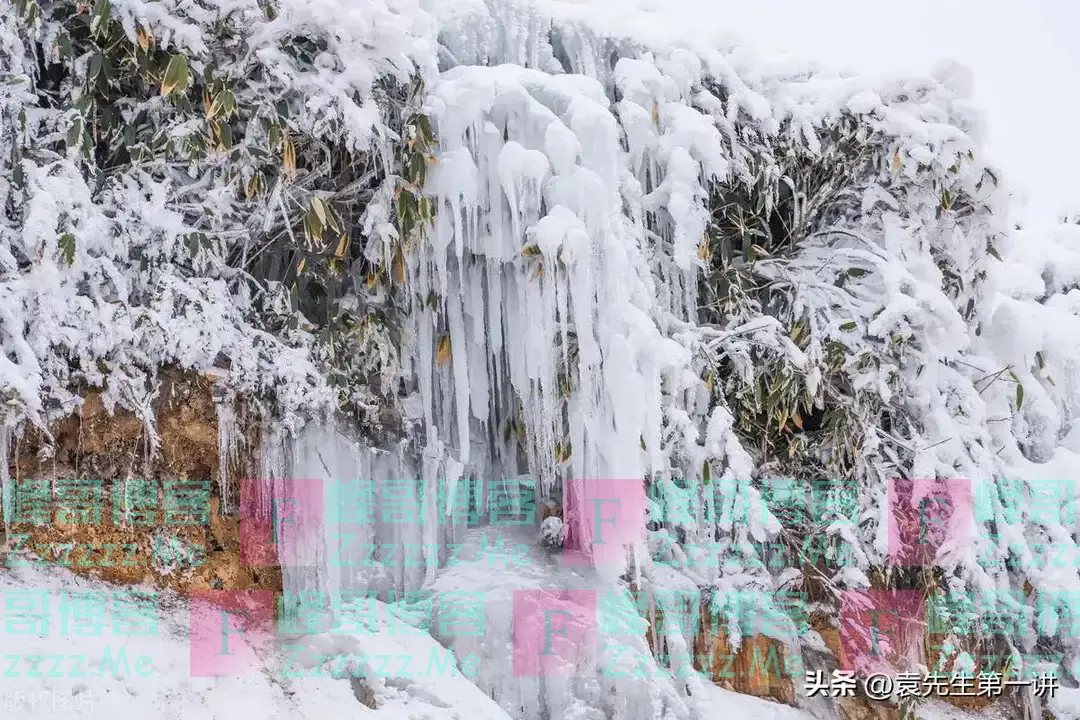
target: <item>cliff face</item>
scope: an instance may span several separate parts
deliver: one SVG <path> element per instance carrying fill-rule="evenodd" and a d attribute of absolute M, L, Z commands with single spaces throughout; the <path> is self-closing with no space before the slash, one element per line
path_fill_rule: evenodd
<path fill-rule="evenodd" d="M 197 374 L 166 371 L 153 409 L 159 448 L 149 447 L 153 440 L 144 423 L 124 408 L 108 413 L 98 392 L 87 393 L 79 410 L 49 428 L 50 439 L 35 429 L 13 442 L 10 464 L 12 515 L 8 530 L 9 549 L 32 551 L 38 562 L 66 567 L 75 572 L 122 584 L 149 583 L 186 593 L 195 590 L 282 590 L 280 567 L 245 567 L 241 557 L 239 521 L 236 513 L 241 477 L 252 477 L 259 460 L 258 423 L 244 424 L 242 452 L 225 459 L 228 482 L 223 484 L 218 421 L 211 379 Z M 228 492 L 232 513 L 221 513 L 222 487 Z"/>

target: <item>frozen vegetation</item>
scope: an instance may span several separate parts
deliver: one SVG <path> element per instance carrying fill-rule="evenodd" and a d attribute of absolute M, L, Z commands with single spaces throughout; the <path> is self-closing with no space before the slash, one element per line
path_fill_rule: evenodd
<path fill-rule="evenodd" d="M 1021 231 L 1009 221 L 1005 179 L 984 165 L 966 72 L 944 64 L 927 77 L 866 79 L 750 63 L 740 49 L 689 38 L 654 13 L 596 3 L 369 0 L 99 0 L 91 6 L 63 0 L 0 0 L 0 429 L 0 451 L 29 426 L 44 427 L 75 410 L 86 387 L 104 388 L 107 402 L 143 416 L 151 453 L 159 440 L 149 411 L 161 367 L 175 366 L 220 376 L 221 454 L 237 452 L 237 399 L 256 407 L 266 431 L 264 511 L 293 478 L 422 478 L 463 487 L 474 479 L 517 478 L 534 483 L 538 500 L 561 506 L 567 478 L 645 478 L 650 498 L 648 530 L 627 552 L 625 567 L 570 571 L 555 559 L 563 538 L 584 532 L 581 516 L 550 518 L 522 539 L 530 552 L 511 568 L 447 560 L 437 545 L 482 543 L 484 528 L 438 521 L 434 503 L 415 525 L 326 523 L 324 535 L 285 540 L 286 591 L 486 591 L 490 628 L 481 638 L 422 638 L 479 660 L 475 677 L 383 683 L 374 692 L 386 717 L 668 720 L 711 717 L 728 707 L 747 717 L 794 718 L 805 712 L 735 696 L 680 668 L 692 660 L 694 630 L 665 629 L 651 650 L 641 615 L 619 658 L 598 656 L 595 666 L 648 667 L 647 678 L 518 678 L 511 672 L 512 590 L 594 590 L 632 603 L 629 590 L 698 592 L 734 641 L 761 614 L 779 617 L 777 639 L 798 657 L 817 635 L 804 624 L 808 611 L 836 614 L 840 592 L 872 588 L 997 594 L 1001 606 L 972 608 L 978 623 L 952 640 L 993 636 L 986 616 L 1005 613 L 1016 620 L 1000 641 L 1008 653 L 1058 653 L 1068 669 L 1080 658 L 1074 596 L 1079 589 L 1075 484 L 1080 458 L 1080 224 Z M 976 521 L 972 541 L 944 547 L 930 571 L 890 566 L 886 499 L 895 478 L 970 480 Z M 331 679 L 280 686 L 261 678 L 266 717 L 360 715 L 348 686 Z M 180 676 L 144 700 L 132 687 L 113 689 L 181 717 L 211 717 L 255 688 L 231 679 L 203 686 Z M 345 532 L 368 543 L 415 543 L 427 548 L 417 566 L 333 564 Z M 792 512 L 774 491 L 782 478 L 838 493 L 855 486 L 851 510 L 815 516 Z M 829 556 L 813 570 L 770 568 L 758 550 L 769 541 L 801 548 L 812 537 Z M 1032 562 L 1047 543 L 1062 552 L 1060 566 Z M 803 593 L 811 607 L 773 601 L 781 591 Z M 98 704 L 100 717 L 127 716 L 129 706 Z M 736 591 L 755 591 L 754 606 L 732 601 Z M 1069 717 L 1067 694 L 1055 701 L 1060 718 Z"/>

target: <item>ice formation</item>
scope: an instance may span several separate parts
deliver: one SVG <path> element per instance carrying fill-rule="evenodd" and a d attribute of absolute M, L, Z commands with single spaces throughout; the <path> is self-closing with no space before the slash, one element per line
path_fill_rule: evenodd
<path fill-rule="evenodd" d="M 265 428 L 261 478 L 240 490 L 264 520 L 291 503 L 279 546 L 287 595 L 484 590 L 491 627 L 480 637 L 440 637 L 459 657 L 479 657 L 477 685 L 511 717 L 645 720 L 707 717 L 712 693 L 688 666 L 697 628 L 652 628 L 651 619 L 687 613 L 680 600 L 662 600 L 647 618 L 634 608 L 630 589 L 699 592 L 737 646 L 755 614 L 780 617 L 778 637 L 795 656 L 814 638 L 772 599 L 791 578 L 766 567 L 755 548 L 787 531 L 759 482 L 775 474 L 775 461 L 740 433 L 741 414 L 723 399 L 755 395 L 755 384 L 777 365 L 817 410 L 841 405 L 859 442 L 845 471 L 860 487 L 857 517 L 829 516 L 810 528 L 855 560 L 829 580 L 833 589 L 867 589 L 888 556 L 886 489 L 893 478 L 967 478 L 980 502 L 978 539 L 941 557 L 942 583 L 949 588 L 1012 591 L 1007 608 L 1025 626 L 1008 639 L 1013 652 L 1056 643 L 1072 663 L 1080 651 L 1074 639 L 1040 635 L 1017 594 L 1026 585 L 1045 594 L 1080 586 L 1076 564 L 1017 572 L 1006 560 L 1031 558 L 1050 541 L 1077 555 L 1075 524 L 1045 518 L 999 491 L 1006 477 L 1031 501 L 1048 492 L 1039 478 L 1076 476 L 1080 446 L 1075 330 L 1080 330 L 1078 226 L 1016 234 L 1007 224 L 997 178 L 982 162 L 966 71 L 943 64 L 936 77 L 881 82 L 742 66 L 739 53 L 607 12 L 602 3 L 519 2 L 401 3 L 284 0 L 269 20 L 258 2 L 236 2 L 256 48 L 232 68 L 279 67 L 272 82 L 306 98 L 293 125 L 316 138 L 334 137 L 391 165 L 392 132 L 380 115 L 376 81 L 422 79 L 421 109 L 435 128 L 435 153 L 420 191 L 437 212 L 403 268 L 408 295 L 396 368 L 380 368 L 407 391 L 403 406 L 419 430 L 393 446 L 379 446 L 336 420 L 299 423 L 302 412 L 325 409 L 327 391 L 298 322 L 288 344 L 256 328 L 226 257 L 247 256 L 252 224 L 214 226 L 231 243 L 218 263 L 170 256 L 160 277 L 126 266 L 151 243 L 179 245 L 188 221 L 169 184 L 111 185 L 96 198 L 72 160 L 58 159 L 55 173 L 27 160 L 25 192 L 0 177 L 2 197 L 23 204 L 20 224 L 5 222 L 0 240 L 0 390 L 31 424 L 71 410 L 70 380 L 109 381 L 106 400 L 139 412 L 153 436 L 147 367 L 170 363 L 206 371 L 225 354 L 233 391 L 272 388 L 287 419 Z M 489 549 L 497 532 L 442 517 L 438 482 L 454 493 L 496 478 L 534 485 L 538 500 L 574 507 L 572 479 L 642 479 L 651 488 L 649 530 L 628 547 L 624 566 L 568 570 L 531 533 L 499 540 L 529 548 L 508 565 L 457 558 L 451 548 Z M 626 611 L 627 630 L 619 651 L 602 648 L 580 678 L 516 678 L 511 671 L 513 589 L 595 591 Z M 773 257 L 749 243 L 735 263 L 769 289 L 777 303 L 733 302 L 706 322 L 699 302 L 707 277 L 717 191 L 757 194 L 771 208 L 787 185 L 798 244 Z M 114 3 L 132 35 L 138 21 L 158 22 L 160 42 L 205 53 L 204 17 L 185 3 Z M 378 502 L 402 478 L 415 478 L 421 516 L 406 522 L 347 516 L 337 494 L 357 478 Z M 372 257 L 394 250 L 391 185 L 380 185 L 361 219 Z M 222 497 L 229 497 L 228 467 L 243 437 L 230 396 L 218 402 Z M 324 43 L 310 67 L 298 69 L 279 43 L 301 29 Z M 14 110 L 32 101 L 14 82 L 0 90 L 6 142 L 17 134 Z M 4 12 L 0 49 L 16 73 L 31 65 Z M 1045 629 L 1075 619 L 1077 610 L 1064 600 L 1039 608 Z M 57 264 L 56 216 L 73 217 L 71 258 Z M 786 172 L 811 174 L 830 201 L 819 207 Z M 372 559 L 371 549 L 415 546 L 414 561 Z M 584 533 L 583 517 L 571 513 L 558 520 L 562 539 Z M 107 276 L 116 285 L 109 297 L 85 296 L 86 282 Z M 830 468 L 841 441 L 835 439 L 813 470 Z M 759 594 L 752 608 L 731 599 L 746 589 Z M 1074 512 L 1080 501 L 1072 488 L 1058 505 Z M 210 211 L 232 200 L 215 186 Z M 10 452 L 10 426 L 2 426 L 0 450 Z M 6 465 L 0 475 L 8 519 Z"/>

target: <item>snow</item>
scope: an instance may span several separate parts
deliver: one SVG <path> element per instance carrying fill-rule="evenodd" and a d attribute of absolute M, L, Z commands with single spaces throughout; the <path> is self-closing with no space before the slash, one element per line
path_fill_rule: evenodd
<path fill-rule="evenodd" d="M 313 636 L 252 635 L 250 641 L 230 633 L 233 653 L 253 657 L 251 668 L 226 677 L 200 677 L 200 670 L 190 668 L 192 651 L 189 601 L 166 593 L 150 599 L 157 627 L 138 635 L 118 634 L 115 617 L 118 587 L 74 576 L 65 569 L 24 564 L 14 557 L 10 569 L 0 570 L 0 599 L 5 605 L 5 675 L 0 690 L 0 709 L 7 720 L 29 720 L 44 716 L 76 714 L 98 719 L 137 717 L 210 719 L 236 713 L 240 702 L 244 712 L 260 718 L 384 718 L 388 720 L 509 720 L 509 716 L 446 661 L 446 650 L 422 632 L 404 632 L 389 625 L 385 606 L 380 605 L 377 626 L 359 634 L 338 633 Z M 62 608 L 66 592 L 87 603 L 99 598 L 110 603 L 108 612 L 78 617 Z M 350 673 L 369 685 L 374 709 L 361 704 L 350 684 Z M 43 631 L 16 629 L 30 622 Z M 403 658 L 411 658 L 413 669 L 403 668 Z M 334 658 L 328 666 L 316 661 L 321 657 Z M 34 605 L 44 595 L 48 609 Z"/>
<path fill-rule="evenodd" d="M 938 557 L 947 584 L 970 590 L 1031 588 L 1047 594 L 1080 587 L 1077 567 L 1017 570 L 980 559 L 1030 558 L 1048 541 L 1080 554 L 1074 529 L 1037 511 L 1045 477 L 1075 478 L 1080 470 L 1080 255 L 1080 226 L 1013 230 L 1007 196 L 988 167 L 970 71 L 952 63 L 906 77 L 855 77 L 762 61 L 740 44 L 721 43 L 696 4 L 494 0 L 460 3 L 284 1 L 275 20 L 250 0 L 237 1 L 251 50 L 232 70 L 265 73 L 265 84 L 245 88 L 252 106 L 282 94 L 302 97 L 290 130 L 389 161 L 395 139 L 379 105 L 379 78 L 423 79 L 422 106 L 437 136 L 430 178 L 421 190 L 438 212 L 407 257 L 408 290 L 400 340 L 370 358 L 384 383 L 406 386 L 405 411 L 421 430 L 379 447 L 324 413 L 334 402 L 307 329 L 271 334 L 235 257 L 247 258 L 247 237 L 265 218 L 233 222 L 231 191 L 194 166 L 189 177 L 120 172 L 93 190 L 73 157 L 22 161 L 24 190 L 0 177 L 0 197 L 15 207 L 0 226 L 0 395 L 12 412 L 0 430 L 0 450 L 9 453 L 13 427 L 46 423 L 76 408 L 75 383 L 106 385 L 105 403 L 135 411 L 156 442 L 151 412 L 157 368 L 171 363 L 216 377 L 222 494 L 243 436 L 234 398 L 251 393 L 267 402 L 256 507 L 264 518 L 283 500 L 307 506 L 284 528 L 280 559 L 286 595 L 483 591 L 492 626 L 482 636 L 391 638 L 383 625 L 372 639 L 317 634 L 302 641 L 322 652 L 433 652 L 444 642 L 461 658 L 478 658 L 478 677 L 376 682 L 379 711 L 364 710 L 345 681 L 186 678 L 182 609 L 175 606 L 169 635 L 151 642 L 172 682 L 148 691 L 126 678 L 104 683 L 102 713 L 117 714 L 119 698 L 186 717 L 209 716 L 240 693 L 267 717 L 360 715 L 570 719 L 691 720 L 730 706 L 751 717 L 793 719 L 806 713 L 731 695 L 678 672 L 690 659 L 694 631 L 664 631 L 669 668 L 652 656 L 640 615 L 618 651 L 603 647 L 577 677 L 520 678 L 513 673 L 514 591 L 596 593 L 629 607 L 630 588 L 700 591 L 738 644 L 751 617 L 781 614 L 770 595 L 783 584 L 752 548 L 786 532 L 760 488 L 772 471 L 725 402 L 782 364 L 796 389 L 817 405 L 842 403 L 858 448 L 832 437 L 815 472 L 832 470 L 830 455 L 850 450 L 848 474 L 860 484 L 857 518 L 825 518 L 812 528 L 850 550 L 855 563 L 830 579 L 838 589 L 864 589 L 889 552 L 884 499 L 894 477 L 965 478 L 982 501 L 975 542 Z M 568 479 L 645 478 L 656 491 L 651 528 L 613 566 L 569 568 L 560 562 L 555 540 L 588 537 L 587 519 L 572 511 L 515 534 L 441 519 L 435 482 L 454 492 L 492 478 L 533 481 L 541 502 L 578 492 Z M 768 285 L 774 304 L 736 295 L 706 324 L 699 303 L 715 185 L 777 187 L 807 168 L 843 170 L 825 209 L 798 194 L 793 219 L 798 245 L 754 261 L 754 281 Z M 116 9 L 127 25 L 153 19 L 164 43 L 205 55 L 211 15 L 188 3 L 122 1 Z M 381 501 L 405 478 L 425 481 L 411 522 L 349 517 L 318 503 L 352 478 L 364 481 Z M 17 109 L 37 103 L 14 83 L 0 90 L 4 145 L 43 148 L 65 117 L 50 110 L 32 132 L 16 130 Z M 392 224 L 394 181 L 385 181 L 360 219 L 375 259 L 402 241 Z M 5 13 L 0 13 L 0 56 L 19 78 L 34 67 Z M 0 576 L 6 588 L 66 585 L 63 572 L 22 569 Z M 197 210 L 225 246 L 189 248 L 193 189 L 206 199 Z M 327 47 L 310 66 L 294 62 L 282 43 L 301 30 Z M 418 546 L 421 562 L 368 561 L 364 547 Z M 866 153 L 857 162 L 841 156 L 831 136 L 849 122 Z M 495 569 L 482 552 L 497 544 L 527 549 Z M 284 666 L 282 649 L 272 642 L 249 649 L 270 667 Z M 776 638 L 797 654 L 804 644 L 792 620 Z M 608 667 L 648 669 L 647 680 L 603 675 Z M 1039 632 L 1027 617 L 1014 645 L 1028 646 Z M 266 305 L 289 304 L 275 283 L 266 283 Z M 1043 637 L 1076 658 L 1077 639 Z M 449 562 L 452 544 L 484 558 Z M 273 217 L 286 204 L 281 190 L 262 209 Z M 750 609 L 732 594 L 748 589 L 763 600 Z M 1058 499 L 1066 509 L 1080 506 L 1075 486 Z M 178 119 L 168 130 L 177 140 L 195 127 Z M 1020 499 L 1005 498 L 1003 478 L 1016 481 Z M 1051 611 L 1075 619 L 1077 611 L 1062 599 Z M 769 187 L 763 201 L 774 207 L 780 190 Z M 70 263 L 58 243 L 74 237 Z M 661 506 L 680 511 L 677 518 L 654 516 Z"/>
<path fill-rule="evenodd" d="M 385 604 L 376 603 L 375 622 L 359 632 L 342 627 L 340 632 L 311 635 L 229 635 L 234 654 L 251 654 L 252 664 L 245 672 L 225 677 L 200 677 L 190 671 L 192 633 L 187 600 L 171 594 L 149 595 L 156 628 L 139 635 L 123 635 L 114 622 L 123 589 L 91 579 L 74 577 L 67 569 L 33 564 L 32 557 L 13 556 L 10 567 L 0 571 L 0 600 L 5 606 L 5 677 L 0 689 L 0 708 L 8 720 L 74 715 L 101 720 L 120 717 L 215 718 L 234 711 L 239 698 L 246 713 L 262 718 L 365 718 L 391 720 L 506 720 L 517 715 L 504 711 L 470 679 L 483 684 L 490 671 L 474 658 L 455 652 L 458 670 L 447 658 L 449 652 L 421 630 L 393 622 Z M 811 717 L 801 711 L 714 688 L 708 690 L 713 709 L 730 709 L 755 720 L 797 720 Z M 112 612 L 97 614 L 72 615 L 63 605 L 68 594 L 89 604 L 100 598 Z M 360 691 L 378 709 L 362 704 L 354 692 L 354 682 L 366 683 L 369 691 Z M 501 585 L 507 589 L 528 587 L 524 572 Z M 497 575 L 488 571 L 475 575 L 492 581 Z M 443 583 L 447 588 L 456 582 L 450 576 Z M 16 628 L 33 622 L 34 630 Z M 36 605 L 45 596 L 47 607 Z"/>

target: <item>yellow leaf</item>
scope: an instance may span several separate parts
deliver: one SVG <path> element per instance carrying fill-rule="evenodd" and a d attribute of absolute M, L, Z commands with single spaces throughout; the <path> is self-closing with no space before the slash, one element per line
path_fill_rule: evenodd
<path fill-rule="evenodd" d="M 699 245 L 698 252 L 698 258 L 707 263 L 711 257 L 707 235 Z"/>
<path fill-rule="evenodd" d="M 400 285 L 404 285 L 406 278 L 406 271 L 404 258 L 400 249 L 396 253 L 393 263 L 392 269 L 394 282 Z"/>
<path fill-rule="evenodd" d="M 311 201 L 311 206 L 315 214 L 319 221 L 322 228 L 326 227 L 328 223 L 328 216 L 327 209 L 324 202 L 319 197 L 314 197 Z"/>
<path fill-rule="evenodd" d="M 433 155 L 425 155 L 425 160 L 426 164 L 430 167 L 434 167 L 438 162 L 437 158 Z"/>
<path fill-rule="evenodd" d="M 660 107 L 658 103 L 654 103 L 652 109 L 651 114 L 651 118 L 654 125 L 659 124 L 660 116 Z"/>
<path fill-rule="evenodd" d="M 296 168 L 295 147 L 291 140 L 287 139 L 284 144 L 282 163 L 287 175 L 291 176 L 295 174 Z"/>
<path fill-rule="evenodd" d="M 894 154 L 892 160 L 892 171 L 897 172 L 901 169 L 902 163 L 901 155 L 898 149 Z"/>
<path fill-rule="evenodd" d="M 366 283 L 368 289 L 373 289 L 378 282 L 379 276 L 377 272 L 374 272 L 368 276 Z"/>
<path fill-rule="evenodd" d="M 340 237 L 339 243 L 335 251 L 335 256 L 339 258 L 344 258 L 350 244 L 348 236 L 346 234 L 342 233 Z"/>
<path fill-rule="evenodd" d="M 449 361 L 451 357 L 451 343 L 450 338 L 447 334 L 440 339 L 436 356 L 436 362 L 441 365 Z"/>
<path fill-rule="evenodd" d="M 803 430 L 803 421 L 800 414 L 797 411 L 792 414 L 791 420 L 799 430 Z"/>
<path fill-rule="evenodd" d="M 788 419 L 788 412 L 785 410 L 781 411 L 778 417 L 778 426 L 780 430 L 784 430 L 786 426 Z"/>
<path fill-rule="evenodd" d="M 260 178 L 258 173 L 255 173 L 252 177 L 247 188 L 247 198 L 250 199 L 258 194 L 260 182 Z"/>
<path fill-rule="evenodd" d="M 302 273 L 306 264 L 306 258 L 303 258 L 298 264 L 297 269 L 297 273 Z"/>
<path fill-rule="evenodd" d="M 146 52 L 154 42 L 153 32 L 140 26 L 136 30 L 136 37 L 138 45 Z"/>

